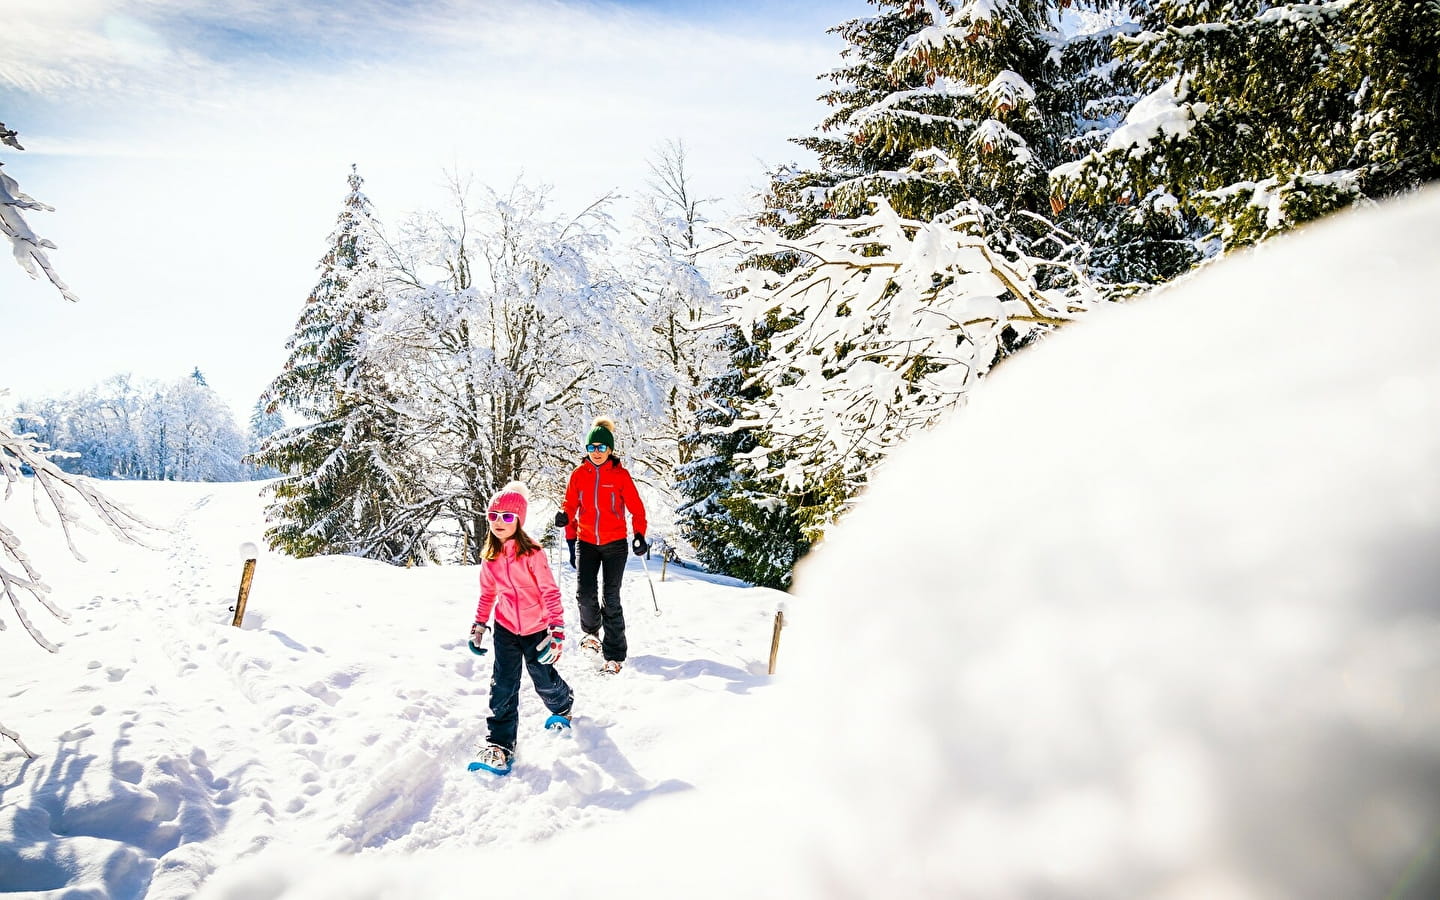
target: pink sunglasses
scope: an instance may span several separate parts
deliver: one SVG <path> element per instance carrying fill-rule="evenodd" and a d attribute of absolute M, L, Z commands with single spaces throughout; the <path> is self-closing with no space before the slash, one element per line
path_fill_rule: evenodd
<path fill-rule="evenodd" d="M 489 511 L 486 518 L 491 522 L 502 521 L 507 524 L 511 524 L 519 520 L 519 514 L 512 512 L 503 512 Z"/>

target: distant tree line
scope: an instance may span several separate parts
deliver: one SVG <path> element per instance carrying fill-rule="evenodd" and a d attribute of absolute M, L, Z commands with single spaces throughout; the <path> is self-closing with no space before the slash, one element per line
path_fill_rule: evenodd
<path fill-rule="evenodd" d="M 20 401 L 16 405 L 12 432 L 31 435 L 36 443 L 57 451 L 50 457 L 64 472 L 104 479 L 191 481 L 235 481 L 271 477 L 277 473 L 244 461 L 258 440 L 283 425 L 283 419 L 257 412 L 247 435 L 237 426 L 233 412 L 208 385 L 198 367 L 189 375 L 167 383 L 137 379 L 127 374 L 116 375 L 87 390 L 62 397 Z"/>

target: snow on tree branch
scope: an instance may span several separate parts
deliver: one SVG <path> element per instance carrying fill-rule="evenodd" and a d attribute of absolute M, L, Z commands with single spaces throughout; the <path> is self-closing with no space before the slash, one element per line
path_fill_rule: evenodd
<path fill-rule="evenodd" d="M 38 201 L 21 191 L 16 180 L 0 171 L 0 230 L 11 242 L 16 262 L 34 279 L 42 272 L 66 300 L 74 302 L 79 299 L 59 277 L 50 263 L 46 250 L 56 248 L 54 243 L 37 235 L 30 227 L 22 214 L 21 210 L 54 211 L 52 207 Z M 0 142 L 15 149 L 23 149 L 18 141 L 17 133 L 0 122 Z"/>
<path fill-rule="evenodd" d="M 867 470 L 897 444 L 964 399 L 974 383 L 1001 356 L 1006 331 L 1025 333 L 1067 323 L 1100 299 L 1082 273 L 1071 269 L 1054 287 L 1040 288 L 1040 269 L 1058 264 L 1007 245 L 1002 253 L 986 226 L 987 208 L 970 202 L 930 222 L 900 217 L 883 197 L 874 197 L 875 213 L 847 220 L 824 220 L 800 239 L 788 240 L 769 230 L 745 237 L 756 256 L 800 259 L 800 265 L 783 275 L 762 267 L 742 270 L 737 287 L 744 290 L 733 307 L 737 322 L 745 323 L 754 340 L 756 326 L 769 328 L 768 356 L 748 380 L 769 390 L 742 405 L 737 426 L 762 430 L 761 445 L 750 454 L 751 465 L 763 473 L 773 452 L 788 461 L 772 473 L 791 492 L 837 476 L 858 486 Z"/>
<path fill-rule="evenodd" d="M 104 496 L 88 478 L 64 472 L 51 460 L 58 452 L 47 448 L 28 433 L 16 434 L 0 422 L 0 474 L 5 480 L 4 499 L 9 499 L 17 485 L 29 480 L 37 513 L 40 513 L 42 495 L 56 514 L 70 551 L 77 560 L 86 561 L 75 542 L 75 530 L 91 528 L 82 518 L 82 509 L 73 502 L 75 497 L 118 538 L 128 542 L 144 544 L 139 535 L 140 530 L 155 527 L 134 513 Z M 49 589 L 22 548 L 19 536 L 0 522 L 0 594 L 7 600 L 24 628 L 39 645 L 52 652 L 58 650 L 32 622 L 22 604 L 22 593 L 29 596 L 62 622 L 68 622 L 68 615 L 48 599 Z M 18 571 L 3 564 L 7 559 Z M 5 630 L 5 623 L 0 619 L 0 630 Z"/>

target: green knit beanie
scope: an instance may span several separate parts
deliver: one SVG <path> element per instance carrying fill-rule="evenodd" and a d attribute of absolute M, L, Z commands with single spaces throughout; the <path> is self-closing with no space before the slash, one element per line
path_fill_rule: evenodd
<path fill-rule="evenodd" d="M 615 448 L 614 436 L 612 430 L 615 424 L 607 418 L 597 418 L 587 435 L 586 444 L 603 444 L 613 452 Z"/>

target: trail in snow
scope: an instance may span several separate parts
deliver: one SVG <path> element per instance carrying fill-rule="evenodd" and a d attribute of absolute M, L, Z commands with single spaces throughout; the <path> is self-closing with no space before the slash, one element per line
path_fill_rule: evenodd
<path fill-rule="evenodd" d="M 258 486 L 117 483 L 112 492 L 169 529 L 153 551 L 118 545 L 98 535 L 83 542 L 91 563 L 69 561 L 41 527 L 26 530 L 62 601 L 78 595 L 71 626 L 49 623 L 45 630 L 63 641 L 61 654 L 7 653 L 0 662 L 6 720 L 18 725 L 39 759 L 26 760 L 12 744 L 0 750 L 0 890 L 50 891 L 90 884 L 103 897 L 190 896 L 213 871 L 270 845 L 363 855 L 528 842 L 614 818 L 654 798 L 693 790 L 704 782 L 737 701 L 762 689 L 775 592 L 712 583 L 696 572 L 651 566 L 664 614 L 656 616 L 640 560 L 631 557 L 622 594 L 633 653 L 620 677 L 600 676 L 596 659 L 579 650 L 573 571 L 557 566 L 572 638 L 558 666 L 577 692 L 574 732 L 560 737 L 542 730 L 545 711 L 526 679 L 522 686 L 520 736 L 514 773 L 502 779 L 464 769 L 485 736 L 490 664 L 463 647 L 478 595 L 477 567 L 399 568 L 347 557 L 294 560 L 265 553 L 259 559 L 243 628 L 229 626 L 241 566 L 236 549 L 264 531 Z M 22 636 L 5 634 L 7 652 Z"/>

